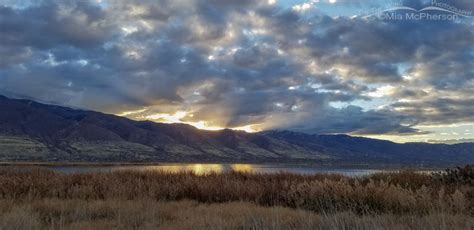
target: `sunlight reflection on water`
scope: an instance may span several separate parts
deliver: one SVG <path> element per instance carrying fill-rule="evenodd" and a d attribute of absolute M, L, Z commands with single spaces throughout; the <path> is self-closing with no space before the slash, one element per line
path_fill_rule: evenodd
<path fill-rule="evenodd" d="M 362 176 L 384 171 L 385 170 L 369 169 L 346 169 L 324 168 L 296 165 L 278 165 L 256 164 L 201 164 L 195 163 L 191 164 L 170 164 L 148 165 L 113 166 L 63 166 L 47 167 L 51 170 L 67 173 L 107 172 L 126 170 L 149 171 L 160 171 L 172 173 L 187 172 L 191 172 L 197 175 L 203 175 L 211 173 L 220 173 L 232 171 L 254 173 L 274 173 L 285 172 L 301 174 L 333 173 L 348 176 Z"/>
<path fill-rule="evenodd" d="M 174 173 L 183 172 L 191 172 L 197 175 L 202 175 L 212 173 L 221 173 L 225 171 L 223 165 L 219 164 L 186 164 L 184 165 L 168 165 L 146 166 L 138 166 L 138 170 L 150 171 L 161 171 Z M 125 167 L 126 170 L 129 167 Z"/>

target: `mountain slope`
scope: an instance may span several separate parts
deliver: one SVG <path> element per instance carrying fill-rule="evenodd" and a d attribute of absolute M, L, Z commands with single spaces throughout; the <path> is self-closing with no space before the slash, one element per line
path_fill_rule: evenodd
<path fill-rule="evenodd" d="M 3 160 L 30 160 L 32 154 L 45 160 L 76 160 L 99 161 L 133 161 L 156 160 L 250 160 L 277 159 L 320 159 L 325 157 L 314 151 L 309 151 L 297 146 L 288 146 L 286 142 L 274 139 L 261 135 L 229 130 L 213 131 L 200 130 L 188 125 L 180 124 L 164 124 L 147 121 L 134 121 L 121 117 L 90 111 L 75 110 L 63 107 L 42 104 L 26 100 L 17 100 L 0 97 L 0 132 L 1 138 L 6 144 L 0 144 Z M 32 149 L 26 149 L 23 157 L 19 146 L 13 146 L 7 143 L 12 139 L 37 142 L 40 150 L 48 153 L 41 155 L 30 153 Z"/>
<path fill-rule="evenodd" d="M 91 111 L 77 110 L 58 106 L 41 104 L 33 101 L 12 99 L 0 96 L 0 160 L 5 161 L 128 161 L 241 161 L 279 161 L 283 162 L 296 161 L 307 161 L 333 163 L 440 164 L 454 164 L 474 162 L 474 144 L 470 143 L 452 145 L 415 143 L 399 144 L 387 141 L 341 135 L 314 135 L 284 131 L 271 131 L 256 133 L 229 130 L 211 131 L 201 130 L 185 124 L 165 124 L 148 121 L 136 121 L 121 117 Z"/>
<path fill-rule="evenodd" d="M 356 162 L 374 162 L 394 164 L 457 164 L 470 163 L 474 162 L 474 143 L 463 143 L 451 145 L 444 144 L 410 143 L 400 144 L 384 140 L 380 140 L 360 137 L 354 137 L 346 135 L 313 135 L 283 131 L 270 131 L 265 134 L 273 138 L 283 140 L 291 144 L 304 146 L 309 149 L 321 152 L 323 154 L 329 154 L 334 158 L 347 162 L 353 161 Z"/>

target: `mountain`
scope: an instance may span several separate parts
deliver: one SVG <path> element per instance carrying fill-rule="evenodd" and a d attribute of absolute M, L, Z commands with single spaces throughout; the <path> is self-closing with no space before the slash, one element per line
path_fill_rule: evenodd
<path fill-rule="evenodd" d="M 456 139 L 440 140 L 427 140 L 428 143 L 437 143 L 450 144 L 467 143 L 474 143 L 474 139 L 470 139 L 464 138 L 462 139 Z"/>
<path fill-rule="evenodd" d="M 342 135 L 324 135 L 308 134 L 285 131 L 269 131 L 257 133 L 250 133 L 226 129 L 218 131 L 201 130 L 189 125 L 156 123 L 149 121 L 136 121 L 121 117 L 92 111 L 78 110 L 59 106 L 43 104 L 28 100 L 10 99 L 0 95 L 0 161 L 75 161 L 98 162 L 135 162 L 168 161 L 182 162 L 189 161 L 222 162 L 314 162 L 332 164 L 415 164 L 446 165 L 474 163 L 474 143 L 464 143 L 451 145 L 418 143 L 399 144 L 388 141 Z"/>

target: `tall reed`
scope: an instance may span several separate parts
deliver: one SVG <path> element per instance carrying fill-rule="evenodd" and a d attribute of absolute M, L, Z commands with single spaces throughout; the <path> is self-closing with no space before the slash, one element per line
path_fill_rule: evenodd
<path fill-rule="evenodd" d="M 361 178 L 351 178 L 338 175 L 299 175 L 286 173 L 270 174 L 253 174 L 233 172 L 218 174 L 195 175 L 191 173 L 172 173 L 152 171 L 141 172 L 137 171 L 121 171 L 109 173 L 96 173 L 64 174 L 41 169 L 18 170 L 14 168 L 1 168 L 0 173 L 0 200 L 36 200 L 40 199 L 83 200 L 143 200 L 168 201 L 191 200 L 203 203 L 219 203 L 236 201 L 253 203 L 265 206 L 281 206 L 309 210 L 321 213 L 348 211 L 359 214 L 425 214 L 441 212 L 453 214 L 462 214 L 473 215 L 474 203 L 474 190 L 472 185 L 460 183 L 456 184 L 442 182 L 431 175 L 408 172 L 377 174 Z"/>

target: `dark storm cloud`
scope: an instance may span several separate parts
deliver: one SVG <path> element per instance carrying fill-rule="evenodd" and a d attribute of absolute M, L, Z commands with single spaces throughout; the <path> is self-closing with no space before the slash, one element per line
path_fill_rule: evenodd
<path fill-rule="evenodd" d="M 402 125 L 405 121 L 409 119 L 408 116 L 399 115 L 395 115 L 390 111 L 374 111 L 364 112 L 361 107 L 354 106 L 350 106 L 343 109 L 338 110 L 331 108 L 327 108 L 325 113 L 316 118 L 319 122 L 318 125 L 311 127 L 304 123 L 295 125 L 293 129 L 315 133 L 350 133 L 363 135 L 364 134 L 397 134 L 414 133 L 419 131 L 411 127 L 415 124 L 411 123 L 406 125 Z"/>
<path fill-rule="evenodd" d="M 53 1 L 29 8 L 17 10 L 11 8 L 0 6 L 0 27 L 2 30 L 2 35 L 0 41 L 3 46 L 28 46 L 42 48 L 46 48 L 64 44 L 84 48 L 100 45 L 113 35 L 109 22 L 105 20 L 105 12 L 100 8 L 85 1 L 69 2 L 60 5 Z"/>
<path fill-rule="evenodd" d="M 474 31 L 471 20 L 437 22 L 427 21 L 386 21 L 374 18 L 328 17 L 317 10 L 308 16 L 289 8 L 284 9 L 267 1 L 203 1 L 156 1 L 44 1 L 24 7 L 0 6 L 0 93 L 11 96 L 32 98 L 41 101 L 118 113 L 130 110 L 141 110 L 132 117 L 141 119 L 157 113 L 188 112 L 183 121 L 193 122 L 204 121 L 213 126 L 239 127 L 254 124 L 263 129 L 282 128 L 321 133 L 393 134 L 417 133 L 415 124 L 473 121 L 471 101 L 473 103 Z M 379 108 L 349 105 L 356 101 L 369 104 L 379 96 L 392 99 Z M 346 103 L 336 107 L 334 103 Z"/>
<path fill-rule="evenodd" d="M 31 51 L 32 50 L 27 47 L 23 47 L 17 48 L 19 47 L 14 47 L 0 46 L 0 56 L 2 57 L 0 61 L 0 68 L 22 63 L 28 59 L 31 55 Z"/>

